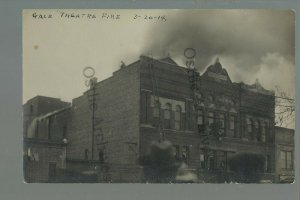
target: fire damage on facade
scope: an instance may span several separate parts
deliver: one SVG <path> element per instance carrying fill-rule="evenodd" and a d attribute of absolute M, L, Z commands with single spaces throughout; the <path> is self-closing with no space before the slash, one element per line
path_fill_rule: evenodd
<path fill-rule="evenodd" d="M 238 155 L 256 155 L 262 158 L 262 166 L 254 172 L 260 175 L 260 182 L 293 182 L 294 178 L 293 162 L 294 150 L 294 130 L 276 127 L 274 122 L 275 118 L 275 95 L 273 91 L 266 90 L 260 85 L 258 80 L 252 85 L 232 82 L 226 70 L 218 59 L 201 74 L 193 69 L 179 66 L 169 57 L 162 59 L 155 59 L 142 55 L 139 60 L 129 65 L 122 64 L 121 68 L 110 77 L 100 82 L 94 78 L 90 80 L 90 89 L 68 103 L 54 98 L 38 96 L 33 98 L 24 104 L 24 176 L 26 182 L 147 182 L 144 167 L 140 160 L 150 154 L 153 142 L 162 143 L 167 140 L 172 146 L 172 151 L 175 161 L 182 164 L 178 172 L 194 175 L 193 182 L 217 183 L 233 181 L 238 174 L 230 164 L 230 160 Z M 174 182 L 181 182 L 175 177 Z"/>

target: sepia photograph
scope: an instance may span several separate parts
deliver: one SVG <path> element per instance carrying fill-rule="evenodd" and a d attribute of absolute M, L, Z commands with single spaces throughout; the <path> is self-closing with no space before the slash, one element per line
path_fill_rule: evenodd
<path fill-rule="evenodd" d="M 23 130 L 23 174 L 25 183 L 169 183 L 180 184 L 187 183 L 202 184 L 209 183 L 232 184 L 293 184 L 295 177 L 295 27 L 295 12 L 291 10 L 261 9 L 24 9 L 22 16 Z"/>

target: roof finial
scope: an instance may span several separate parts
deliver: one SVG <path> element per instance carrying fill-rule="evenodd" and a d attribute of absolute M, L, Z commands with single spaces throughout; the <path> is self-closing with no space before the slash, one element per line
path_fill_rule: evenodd
<path fill-rule="evenodd" d="M 219 58 L 220 57 L 216 57 L 215 63 L 220 63 Z"/>

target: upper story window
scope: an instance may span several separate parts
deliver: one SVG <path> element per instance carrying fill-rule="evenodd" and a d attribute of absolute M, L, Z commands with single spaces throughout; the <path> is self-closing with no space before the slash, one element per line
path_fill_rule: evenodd
<path fill-rule="evenodd" d="M 166 103 L 164 111 L 164 127 L 170 129 L 171 127 L 171 113 L 172 107 L 170 103 Z"/>
<path fill-rule="evenodd" d="M 196 100 L 200 103 L 203 97 L 201 93 L 196 93 Z"/>
<path fill-rule="evenodd" d="M 229 126 L 230 130 L 234 131 L 235 130 L 236 122 L 236 117 L 232 115 L 230 117 L 230 128 Z"/>
<path fill-rule="evenodd" d="M 234 137 L 235 136 L 236 122 L 236 116 L 232 115 L 230 117 L 229 124 L 229 128 L 230 130 L 229 135 L 230 137 Z"/>
<path fill-rule="evenodd" d="M 197 124 L 199 125 L 203 125 L 204 123 L 204 117 L 203 110 L 201 109 L 199 110 L 197 110 Z"/>
<path fill-rule="evenodd" d="M 253 126 L 252 128 L 253 124 L 252 126 L 252 121 L 253 120 L 249 119 L 247 121 L 247 131 L 248 133 L 252 133 L 253 129 L 252 131 Z"/>
<path fill-rule="evenodd" d="M 214 112 L 209 112 L 208 115 L 208 121 L 209 125 L 212 125 L 214 122 Z"/>
<path fill-rule="evenodd" d="M 160 108 L 160 104 L 158 100 L 157 99 L 154 103 L 153 112 L 153 117 L 158 118 L 159 116 Z"/>
<path fill-rule="evenodd" d="M 225 114 L 220 114 L 219 116 L 220 126 L 221 124 L 220 128 L 221 134 L 224 134 L 226 129 L 225 122 Z"/>
<path fill-rule="evenodd" d="M 256 120 L 254 123 L 254 126 L 256 134 L 256 140 L 259 141 L 261 140 L 260 129 L 260 125 L 259 121 Z"/>
<path fill-rule="evenodd" d="M 181 114 L 182 110 L 180 106 L 178 105 L 177 104 L 175 111 L 174 119 L 175 123 L 175 128 L 176 130 L 180 130 L 181 128 Z"/>
<path fill-rule="evenodd" d="M 164 119 L 171 119 L 171 108 L 172 108 L 170 103 L 167 103 L 165 106 L 164 115 Z"/>
<path fill-rule="evenodd" d="M 261 128 L 261 141 L 264 142 L 266 141 L 266 127 L 265 123 L 262 123 Z"/>
<path fill-rule="evenodd" d="M 248 137 L 253 140 L 254 139 L 253 128 L 254 128 L 253 125 L 253 121 L 251 119 L 247 119 L 247 129 Z"/>

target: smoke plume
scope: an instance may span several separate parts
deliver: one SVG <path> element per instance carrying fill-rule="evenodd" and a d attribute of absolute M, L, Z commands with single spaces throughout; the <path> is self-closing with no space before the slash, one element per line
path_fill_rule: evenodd
<path fill-rule="evenodd" d="M 147 42 L 144 49 L 145 54 L 151 53 L 156 57 L 165 57 L 169 55 L 181 65 L 184 65 L 186 59 L 183 52 L 185 48 L 194 48 L 197 53 L 195 60 L 197 70 L 201 72 L 219 56 L 222 65 L 226 68 L 233 81 L 240 82 L 253 83 L 257 77 L 259 78 L 263 86 L 269 89 L 273 89 L 275 85 L 282 84 L 282 78 L 268 76 L 268 72 L 276 70 L 275 76 L 284 73 L 294 75 L 295 33 L 295 27 L 294 12 L 286 10 L 185 10 L 183 11 L 171 11 L 167 14 L 168 20 L 166 24 L 158 23 L 152 26 L 147 37 Z M 290 81 L 281 87 L 286 90 L 293 90 L 295 83 Z M 294 76 L 289 78 L 293 80 Z"/>

